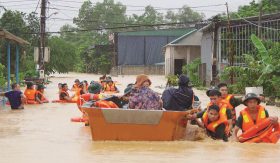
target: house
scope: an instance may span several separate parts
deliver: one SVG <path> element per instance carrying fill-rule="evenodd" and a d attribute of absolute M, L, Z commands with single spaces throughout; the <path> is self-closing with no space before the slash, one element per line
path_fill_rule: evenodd
<path fill-rule="evenodd" d="M 118 75 L 131 75 L 144 74 L 151 75 L 160 74 L 164 75 L 164 72 L 157 66 L 164 66 L 163 62 L 165 62 L 165 56 L 162 55 L 162 47 L 181 37 L 181 36 L 196 29 L 194 28 L 180 28 L 176 29 L 172 29 L 152 30 L 136 31 L 124 32 L 115 33 L 115 39 L 114 37 L 116 48 L 117 53 L 117 57 Z M 162 64 L 156 64 L 160 62 Z"/>
<path fill-rule="evenodd" d="M 180 37 L 175 40 L 164 46 L 162 53 L 165 57 L 165 76 L 171 76 L 179 74 L 179 75 L 182 74 L 182 67 L 187 64 L 191 62 L 195 59 L 200 57 L 201 55 L 201 45 L 202 31 L 194 28 L 194 29 L 186 33 Z"/>

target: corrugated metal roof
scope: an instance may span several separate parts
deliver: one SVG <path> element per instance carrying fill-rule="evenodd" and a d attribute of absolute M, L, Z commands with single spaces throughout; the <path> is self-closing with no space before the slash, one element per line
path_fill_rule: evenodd
<path fill-rule="evenodd" d="M 192 31 L 197 28 L 181 28 L 179 29 L 172 29 L 156 30 L 139 31 L 124 32 L 120 33 L 117 34 L 120 36 L 181 36 Z"/>
<path fill-rule="evenodd" d="M 4 39 L 9 39 L 17 42 L 21 44 L 30 44 L 30 43 L 16 36 L 15 36 L 9 32 L 3 29 L 0 29 L 0 37 L 4 37 Z"/>
<path fill-rule="evenodd" d="M 194 33 L 199 30 L 197 29 L 195 29 L 187 33 L 173 41 L 168 44 L 174 44 L 185 38 Z"/>

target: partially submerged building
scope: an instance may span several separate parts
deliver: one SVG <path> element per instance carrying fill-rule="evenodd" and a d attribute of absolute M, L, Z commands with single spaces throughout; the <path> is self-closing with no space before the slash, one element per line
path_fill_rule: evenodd
<path fill-rule="evenodd" d="M 179 29 L 171 29 L 155 30 L 135 31 L 127 32 L 115 33 L 115 40 L 117 55 L 118 75 L 133 75 L 142 74 L 153 75 L 157 74 L 164 75 L 163 67 L 166 60 L 164 55 L 162 55 L 162 48 L 166 45 L 186 34 L 196 29 L 194 28 L 181 28 Z M 182 40 L 181 39 L 175 42 L 178 43 Z"/>
<path fill-rule="evenodd" d="M 175 40 L 164 46 L 162 53 L 165 57 L 165 76 L 171 76 L 179 74 L 179 75 L 182 74 L 182 67 L 187 64 L 191 62 L 195 59 L 201 57 L 201 45 L 202 31 L 194 28 L 193 30 L 186 33 L 180 37 Z"/>

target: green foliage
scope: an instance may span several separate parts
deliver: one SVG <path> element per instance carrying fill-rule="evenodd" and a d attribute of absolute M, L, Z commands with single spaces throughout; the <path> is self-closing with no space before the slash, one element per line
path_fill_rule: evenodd
<path fill-rule="evenodd" d="M 176 76 L 166 76 L 167 80 L 167 85 L 170 83 L 170 84 L 174 86 L 178 86 L 178 82 L 179 78 L 178 80 L 179 75 L 174 75 Z M 169 82 L 169 83 L 168 83 L 168 82 Z"/>
<path fill-rule="evenodd" d="M 251 0 L 253 1 L 248 4 L 250 5 L 239 6 L 237 13 L 237 14 L 233 12 L 230 12 L 230 19 L 239 19 L 240 17 L 244 18 L 247 17 L 258 16 L 259 14 L 259 7 L 262 6 L 262 15 L 270 14 L 275 13 L 279 13 L 280 11 L 280 0 L 257 0 L 257 3 L 256 0 Z M 217 14 L 216 16 L 221 20 L 227 20 L 227 14 L 225 13 L 221 13 L 223 14 Z"/>
<path fill-rule="evenodd" d="M 61 73 L 68 73 L 70 69 L 74 66 L 75 60 L 75 47 L 70 43 L 65 41 L 61 38 L 56 36 L 52 36 L 49 40 L 48 45 L 49 43 L 50 48 L 51 58 L 50 57 L 50 62 L 46 64 L 45 69 L 45 73 L 48 74 L 56 72 Z"/>
<path fill-rule="evenodd" d="M 191 62 L 188 64 L 184 66 L 183 67 L 182 71 L 184 72 L 182 73 L 187 73 L 189 78 L 190 78 L 190 80 L 195 86 L 199 87 L 203 85 L 204 81 L 203 82 L 199 82 L 199 78 L 198 69 L 199 65 L 201 62 L 201 58 L 198 58 L 196 59 L 192 62 Z"/>
<path fill-rule="evenodd" d="M 252 87 L 263 86 L 265 95 L 280 95 L 280 90 L 279 92 L 280 84 L 280 67 L 279 63 L 280 59 L 280 44 L 268 41 L 261 42 L 257 37 L 253 35 L 251 37 L 258 51 L 255 55 L 249 54 L 243 54 L 243 58 L 242 61 L 247 65 L 244 67 L 237 66 L 227 67 L 225 65 L 224 69 L 225 73 L 220 75 L 222 81 L 223 81 L 229 78 L 231 69 L 234 73 L 234 76 L 239 76 L 237 79 L 237 84 L 230 86 L 233 88 L 229 88 L 229 93 L 244 93 L 245 87 Z M 266 51 L 265 47 L 270 47 L 272 48 Z M 241 58 L 236 57 L 237 60 Z"/>
<path fill-rule="evenodd" d="M 5 69 L 5 66 L 0 63 L 0 87 L 3 87 L 4 86 L 6 81 L 7 81 L 4 76 L 4 73 L 3 73 Z"/>

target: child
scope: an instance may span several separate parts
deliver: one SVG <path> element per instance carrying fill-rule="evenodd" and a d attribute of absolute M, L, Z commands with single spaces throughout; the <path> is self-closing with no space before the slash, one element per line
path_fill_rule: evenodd
<path fill-rule="evenodd" d="M 228 134 L 229 136 L 228 127 L 228 121 L 226 117 L 220 110 L 219 106 L 215 105 L 211 105 L 207 111 L 203 114 L 202 119 L 203 123 L 198 120 L 196 120 L 199 126 L 203 128 L 206 128 L 207 134 L 213 138 L 215 140 L 222 140 L 226 142 L 228 141 Z"/>
<path fill-rule="evenodd" d="M 242 132 L 245 132 L 251 128 L 255 125 L 260 123 L 269 117 L 268 111 L 262 106 L 258 104 L 260 104 L 260 100 L 256 94 L 252 93 L 249 93 L 245 96 L 244 105 L 248 107 L 246 108 L 240 112 L 240 116 L 238 117 L 236 125 L 233 130 L 233 140 L 238 141 L 243 141 L 243 137 L 237 138 L 237 133 L 239 129 L 242 129 Z M 270 117 L 271 123 L 275 126 L 273 127 L 278 127 L 278 122 L 277 118 L 273 117 Z"/>

